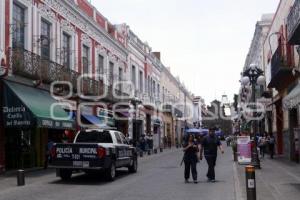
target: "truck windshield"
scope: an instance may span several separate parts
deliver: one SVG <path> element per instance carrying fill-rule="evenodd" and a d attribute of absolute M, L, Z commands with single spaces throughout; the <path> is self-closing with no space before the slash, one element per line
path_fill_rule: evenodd
<path fill-rule="evenodd" d="M 76 141 L 76 143 L 113 143 L 110 133 L 107 131 L 99 132 L 101 131 L 90 131 L 92 132 L 81 131 L 78 135 Z"/>

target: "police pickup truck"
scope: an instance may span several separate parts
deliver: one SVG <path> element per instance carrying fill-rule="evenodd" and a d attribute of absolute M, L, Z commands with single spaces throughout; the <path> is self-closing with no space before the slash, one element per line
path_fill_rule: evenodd
<path fill-rule="evenodd" d="M 63 180 L 67 180 L 71 178 L 73 172 L 79 170 L 88 173 L 96 172 L 101 170 L 104 171 L 105 178 L 109 181 L 114 181 L 116 174 L 116 168 L 127 167 L 130 173 L 135 173 L 137 170 L 138 162 L 136 149 L 128 144 L 127 140 L 121 132 L 109 129 L 92 129 L 88 130 L 78 131 L 73 143 L 67 144 L 59 144 L 61 143 L 54 144 L 51 150 L 51 161 L 49 166 L 56 169 L 58 174 Z"/>

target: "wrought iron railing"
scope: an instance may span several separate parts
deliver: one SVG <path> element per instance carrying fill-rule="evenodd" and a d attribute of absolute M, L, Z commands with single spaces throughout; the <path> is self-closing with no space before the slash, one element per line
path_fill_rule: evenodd
<path fill-rule="evenodd" d="M 280 71 L 282 68 L 286 66 L 286 62 L 284 58 L 281 54 L 281 49 L 282 48 L 278 47 L 272 57 L 271 62 L 271 76 L 272 78 L 276 76 Z"/>
<path fill-rule="evenodd" d="M 17 75 L 34 80 L 40 80 L 44 83 L 49 84 L 55 81 L 69 81 L 72 85 L 75 90 L 78 90 L 77 85 L 77 81 L 80 76 L 79 73 L 55 62 L 48 60 L 43 59 L 42 57 L 34 53 L 21 48 L 10 48 L 8 53 L 9 57 L 10 67 L 13 73 L 13 74 Z M 100 86 L 101 82 L 89 77 L 85 77 L 82 81 L 82 90 L 85 94 L 96 95 L 100 94 Z"/>
<path fill-rule="evenodd" d="M 299 25 L 300 21 L 300 1 L 298 0 L 296 0 L 290 11 L 290 12 L 287 18 L 287 32 L 288 40 L 290 41 Z"/>

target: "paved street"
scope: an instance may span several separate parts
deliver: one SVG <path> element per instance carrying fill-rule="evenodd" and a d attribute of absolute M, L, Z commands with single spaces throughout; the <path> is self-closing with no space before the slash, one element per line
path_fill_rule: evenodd
<path fill-rule="evenodd" d="M 182 152 L 179 150 L 166 151 L 162 154 L 158 154 L 140 159 L 139 169 L 138 174 L 130 175 L 124 170 L 119 170 L 117 180 L 111 183 L 107 183 L 100 177 L 92 177 L 82 174 L 77 174 L 70 182 L 63 182 L 56 178 L 54 172 L 50 172 L 45 174 L 40 172 L 34 173 L 27 180 L 27 185 L 23 187 L 15 187 L 15 177 L 0 177 L 0 200 L 11 200 L 15 199 L 30 200 L 67 199 L 77 200 L 86 199 L 93 199 L 97 200 L 102 199 L 142 200 L 152 199 L 162 200 L 173 199 L 171 200 L 194 199 L 211 200 L 233 200 L 235 195 L 233 169 L 233 167 L 230 148 L 227 148 L 224 156 L 219 156 L 217 171 L 217 183 L 207 183 L 205 175 L 206 173 L 206 163 L 202 162 L 198 167 L 199 177 L 199 184 L 185 184 L 183 177 L 183 167 L 179 167 L 182 156 Z M 7 187 L 2 185 L 8 185 Z"/>

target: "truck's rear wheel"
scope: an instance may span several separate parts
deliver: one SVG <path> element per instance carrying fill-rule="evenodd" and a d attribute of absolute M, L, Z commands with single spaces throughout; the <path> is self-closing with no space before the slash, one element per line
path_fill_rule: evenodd
<path fill-rule="evenodd" d="M 112 162 L 109 168 L 105 170 L 105 172 L 106 180 L 110 181 L 114 181 L 116 176 L 116 167 L 115 162 Z"/>
<path fill-rule="evenodd" d="M 62 180 L 70 180 L 72 175 L 72 170 L 66 169 L 60 169 L 60 176 Z"/>
<path fill-rule="evenodd" d="M 134 157 L 132 161 L 130 162 L 132 162 L 130 166 L 128 168 L 129 172 L 132 173 L 136 173 L 137 171 L 138 166 L 138 162 L 137 157 Z"/>

